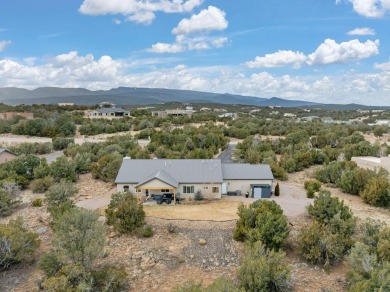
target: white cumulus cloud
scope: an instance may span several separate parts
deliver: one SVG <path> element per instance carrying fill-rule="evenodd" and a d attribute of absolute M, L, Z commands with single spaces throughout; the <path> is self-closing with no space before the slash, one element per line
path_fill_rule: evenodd
<path fill-rule="evenodd" d="M 347 62 L 351 60 L 358 60 L 370 57 L 379 53 L 379 40 L 372 41 L 368 39 L 364 44 L 357 39 L 346 42 L 338 43 L 331 39 L 326 39 L 316 50 L 315 52 L 309 55 L 307 61 L 308 65 L 322 65 L 338 63 L 343 63 Z"/>
<path fill-rule="evenodd" d="M 301 52 L 296 52 L 289 50 L 280 50 L 271 54 L 267 54 L 263 57 L 256 57 L 254 61 L 250 61 L 245 63 L 247 67 L 252 68 L 259 68 L 264 67 L 266 68 L 279 67 L 292 64 L 296 67 L 299 67 L 306 60 L 306 56 Z"/>
<path fill-rule="evenodd" d="M 4 51 L 11 43 L 11 41 L 7 40 L 1 40 L 0 43 L 0 52 Z"/>
<path fill-rule="evenodd" d="M 220 66 L 200 67 L 189 67 L 181 64 L 179 59 L 171 62 L 175 65 L 169 66 L 167 62 L 161 67 L 156 68 L 153 64 L 161 64 L 161 60 L 138 60 L 137 64 L 128 60 L 114 59 L 109 56 L 96 57 L 91 54 L 80 55 L 75 51 L 27 63 L 23 61 L 0 59 L 0 87 L 13 86 L 27 88 L 34 88 L 42 86 L 77 87 L 83 87 L 93 90 L 108 89 L 121 86 L 134 87 L 147 87 L 195 90 L 224 93 L 228 93 L 264 97 L 278 96 L 283 98 L 307 100 L 329 103 L 348 103 L 352 102 L 366 104 L 375 101 L 377 105 L 390 105 L 388 97 L 390 93 L 390 71 L 382 71 L 370 74 L 359 74 L 351 72 L 333 76 L 320 76 L 306 75 L 300 76 L 284 75 L 280 76 L 264 72 L 248 75 L 239 67 Z M 137 73 L 133 68 L 141 68 L 149 68 L 148 72 L 143 70 Z M 386 63 L 382 63 L 378 68 L 384 68 Z"/>
<path fill-rule="evenodd" d="M 383 63 L 378 63 L 380 64 L 376 63 L 374 64 L 374 68 L 379 69 L 385 71 L 389 71 L 390 73 L 390 61 Z"/>
<path fill-rule="evenodd" d="M 325 65 L 339 63 L 344 63 L 370 57 L 379 53 L 379 40 L 372 41 L 368 39 L 364 44 L 357 39 L 346 42 L 338 43 L 334 40 L 330 39 L 326 39 L 313 53 L 306 55 L 301 52 L 296 52 L 289 50 L 280 50 L 274 53 L 266 54 L 263 56 L 258 56 L 252 61 L 245 62 L 246 67 L 251 68 L 267 68 L 280 67 L 292 64 L 294 68 L 298 69 L 301 65 L 305 64 L 310 66 L 315 65 Z"/>
<path fill-rule="evenodd" d="M 208 8 L 203 10 L 198 14 L 192 15 L 189 19 L 185 18 L 180 21 L 179 23 L 172 31 L 173 34 L 189 34 L 197 32 L 220 30 L 218 31 L 225 30 L 228 26 L 228 22 L 225 17 L 226 16 L 225 12 L 214 6 L 209 6 Z"/>
<path fill-rule="evenodd" d="M 148 25 L 152 23 L 155 18 L 155 14 L 152 12 L 151 11 L 143 10 L 144 11 L 139 11 L 131 15 L 126 18 L 127 21 L 132 21 L 137 23 L 140 24 Z"/>
<path fill-rule="evenodd" d="M 363 28 L 357 28 L 352 30 L 346 33 L 349 35 L 363 35 L 361 36 L 368 35 L 375 35 L 375 31 L 373 29 L 369 28 L 365 28 L 367 27 Z"/>
<path fill-rule="evenodd" d="M 155 43 L 157 44 L 153 44 L 151 48 L 147 49 L 148 52 L 157 53 L 179 53 L 184 51 L 185 49 L 184 47 L 178 44 L 159 43 Z"/>
<path fill-rule="evenodd" d="M 205 50 L 213 48 L 220 48 L 224 46 L 228 41 L 228 39 L 224 37 L 216 37 L 200 36 L 188 37 L 184 35 L 177 35 L 175 41 L 176 42 L 172 44 L 166 43 L 161 43 L 161 42 L 151 45 L 153 46 L 145 51 L 155 53 L 180 53 L 186 51 L 199 50 Z"/>
<path fill-rule="evenodd" d="M 178 13 L 189 12 L 203 3 L 204 0 L 156 0 L 152 1 L 136 0 L 84 0 L 79 9 L 80 13 L 88 15 L 102 15 L 113 14 L 111 15 L 119 14 L 123 15 L 127 20 L 136 22 L 142 24 L 148 24 L 152 22 L 155 17 L 155 12 L 174 13 Z"/>
<path fill-rule="evenodd" d="M 388 0 L 346 0 L 351 3 L 355 12 L 362 16 L 372 18 L 380 18 L 384 17 L 385 14 L 390 11 L 390 1 Z M 341 2 L 341 0 L 337 0 L 336 2 L 337 4 Z"/>

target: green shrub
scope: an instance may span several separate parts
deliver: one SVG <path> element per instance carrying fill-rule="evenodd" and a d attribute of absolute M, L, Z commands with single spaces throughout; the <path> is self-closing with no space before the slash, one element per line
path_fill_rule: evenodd
<path fill-rule="evenodd" d="M 275 196 L 280 196 L 280 187 L 278 182 L 275 187 Z"/>
<path fill-rule="evenodd" d="M 32 206 L 35 207 L 41 207 L 43 204 L 43 200 L 41 198 L 37 198 L 32 201 Z"/>
<path fill-rule="evenodd" d="M 49 212 L 54 208 L 58 208 L 62 203 L 70 202 L 70 198 L 71 198 L 76 195 L 78 191 L 76 187 L 73 183 L 66 181 L 62 181 L 59 183 L 57 183 L 49 187 L 48 191 L 45 193 Z"/>
<path fill-rule="evenodd" d="M 237 275 L 240 287 L 246 291 L 291 291 L 292 288 L 290 272 L 289 266 L 286 260 L 284 252 L 277 252 L 272 250 L 268 250 L 261 242 L 257 242 L 247 248 L 238 269 Z"/>
<path fill-rule="evenodd" d="M 381 207 L 390 207 L 390 186 L 388 178 L 380 176 L 381 177 L 373 177 L 369 179 L 365 187 L 365 188 L 361 194 L 361 196 L 364 202 L 371 205 Z"/>
<path fill-rule="evenodd" d="M 147 224 L 144 228 L 143 233 L 143 237 L 152 237 L 154 233 L 152 226 L 148 225 Z"/>
<path fill-rule="evenodd" d="M 87 269 L 91 266 L 94 260 L 102 256 L 104 251 L 106 230 L 105 226 L 100 222 L 98 221 L 99 215 L 95 212 L 81 208 L 75 207 L 64 213 L 59 219 L 55 221 L 53 228 L 54 232 L 53 240 L 52 244 L 59 257 L 65 259 L 69 262 Z"/>
<path fill-rule="evenodd" d="M 314 198 L 315 192 L 315 190 L 311 188 L 308 188 L 306 191 L 307 198 Z"/>
<path fill-rule="evenodd" d="M 74 144 L 74 139 L 72 138 L 57 137 L 52 139 L 52 143 L 54 150 L 63 150 L 70 146 L 70 145 Z"/>
<path fill-rule="evenodd" d="M 214 280 L 214 282 L 209 285 L 210 286 L 205 287 L 202 282 L 192 280 L 186 281 L 186 282 L 182 284 L 177 286 L 173 291 L 176 292 L 219 292 L 223 291 L 224 292 L 238 292 L 243 290 L 238 289 L 233 281 L 229 278 L 225 276 L 222 276 Z"/>
<path fill-rule="evenodd" d="M 203 200 L 203 195 L 201 191 L 200 190 L 196 191 L 196 192 L 194 196 L 194 200 L 199 201 Z"/>
<path fill-rule="evenodd" d="M 324 240 L 326 245 L 327 243 L 331 244 L 330 240 L 334 238 L 327 233 L 328 231 L 337 237 L 338 243 L 342 248 L 342 254 L 344 254 L 354 243 L 352 236 L 354 234 L 356 226 L 356 220 L 351 211 L 342 201 L 340 202 L 338 198 L 332 197 L 329 191 L 320 191 L 319 196 L 314 201 L 314 202 L 307 207 L 309 215 L 321 225 L 325 226 L 327 230 L 322 230 L 322 236 L 327 238 L 319 238 L 316 240 Z M 325 262 L 329 268 L 329 265 L 332 260 Z"/>
<path fill-rule="evenodd" d="M 74 162 L 70 160 L 69 160 L 65 157 L 59 157 L 51 164 L 49 168 L 49 172 L 50 176 L 52 176 L 55 182 L 59 182 L 63 180 L 74 182 L 77 182 L 76 166 Z"/>
<path fill-rule="evenodd" d="M 168 233 L 174 234 L 172 233 L 177 233 L 178 229 L 178 227 L 170 222 L 169 224 L 168 222 L 167 229 Z"/>
<path fill-rule="evenodd" d="M 248 207 L 241 204 L 238 208 L 239 221 L 238 219 L 234 233 L 234 239 L 240 241 L 248 241 L 250 242 L 261 241 L 265 244 L 267 248 L 278 250 L 283 246 L 286 238 L 289 233 L 287 218 L 283 215 L 283 211 L 275 201 L 258 200 Z"/>
<path fill-rule="evenodd" d="M 13 211 L 20 203 L 21 202 L 18 198 L 18 195 L 19 197 L 21 191 L 19 186 L 13 181 L 4 181 L 1 183 L 0 190 L 0 217 L 5 217 L 10 215 Z"/>
<path fill-rule="evenodd" d="M 321 183 L 319 181 L 315 180 L 306 180 L 304 183 L 304 188 L 307 190 L 311 189 L 315 192 L 318 192 L 319 191 L 321 187 Z"/>
<path fill-rule="evenodd" d="M 142 227 L 145 222 L 145 213 L 142 204 L 138 204 L 137 200 L 129 191 L 124 193 L 117 193 L 112 195 L 111 201 L 108 207 L 105 211 L 106 215 L 106 221 L 108 225 L 113 225 L 115 230 L 121 233 L 130 233 L 134 231 L 137 227 Z"/>
<path fill-rule="evenodd" d="M 142 238 L 142 237 L 147 238 L 152 237 L 154 233 L 153 230 L 152 226 L 148 225 L 144 225 L 146 226 L 139 227 L 134 230 L 135 233 L 137 237 Z"/>
<path fill-rule="evenodd" d="M 202 282 L 191 280 L 189 280 L 184 283 L 178 286 L 174 289 L 174 292 L 203 292 L 205 291 L 205 287 L 203 286 Z"/>
<path fill-rule="evenodd" d="M 14 208 L 18 206 L 20 204 L 20 200 L 17 199 L 11 195 L 8 194 L 3 191 L 0 190 L 0 217 L 5 217 L 10 215 L 11 214 L 12 214 Z"/>
<path fill-rule="evenodd" d="M 325 269 L 329 271 L 332 264 L 342 259 L 345 249 L 343 242 L 338 234 L 333 234 L 326 225 L 321 224 L 315 221 L 309 226 L 304 226 L 300 231 L 297 244 L 300 253 L 305 259 L 311 263 L 318 264 L 316 263 L 323 264 Z"/>
<path fill-rule="evenodd" d="M 128 276 L 124 267 L 120 265 L 115 265 L 107 264 L 103 266 L 93 271 L 92 271 L 91 275 L 93 280 L 93 285 L 94 291 L 98 291 L 115 292 L 129 291 L 129 286 L 127 276 Z"/>
<path fill-rule="evenodd" d="M 19 217 L 15 220 L 10 220 L 8 224 L 0 224 L 0 270 L 4 269 L 8 269 L 12 264 L 31 261 L 34 257 L 35 251 L 39 246 L 40 242 L 38 238 L 38 234 L 29 231 L 24 227 L 23 218 Z"/>
<path fill-rule="evenodd" d="M 356 242 L 346 260 L 349 267 L 348 278 L 349 287 L 348 291 L 352 292 L 357 291 L 387 291 L 390 286 L 390 262 L 387 260 L 382 260 L 378 258 L 376 253 L 367 245 L 361 242 Z"/>
<path fill-rule="evenodd" d="M 314 200 L 313 204 L 310 204 L 307 208 L 309 214 L 316 220 L 320 223 L 329 224 L 332 219 L 336 214 L 340 213 L 340 217 L 343 221 L 349 219 L 353 217 L 351 210 L 346 206 L 345 206 L 343 201 L 341 201 L 336 197 L 332 197 L 330 191 L 320 191 L 318 197 Z"/>
<path fill-rule="evenodd" d="M 64 264 L 59 258 L 57 254 L 53 252 L 49 252 L 49 253 L 44 254 L 41 258 L 38 263 L 39 268 L 42 270 L 47 277 L 52 277 L 56 275 L 61 269 Z"/>
<path fill-rule="evenodd" d="M 33 193 L 43 193 L 47 191 L 52 185 L 54 181 L 52 177 L 46 176 L 45 177 L 36 179 L 31 182 L 30 187 L 32 189 Z"/>

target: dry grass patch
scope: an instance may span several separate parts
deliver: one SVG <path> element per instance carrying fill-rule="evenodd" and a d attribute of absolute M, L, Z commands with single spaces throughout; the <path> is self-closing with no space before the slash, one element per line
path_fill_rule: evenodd
<path fill-rule="evenodd" d="M 238 219 L 237 212 L 237 208 L 240 201 L 226 200 L 222 199 L 213 201 L 207 204 L 191 205 L 180 204 L 178 205 L 144 205 L 144 211 L 148 217 L 155 217 L 167 219 L 196 220 L 209 220 L 220 221 L 233 220 Z"/>

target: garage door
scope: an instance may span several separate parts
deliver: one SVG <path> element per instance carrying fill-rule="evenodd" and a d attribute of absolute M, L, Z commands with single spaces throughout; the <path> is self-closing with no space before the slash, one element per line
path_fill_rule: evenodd
<path fill-rule="evenodd" d="M 258 187 L 257 187 L 253 189 L 253 197 L 258 199 L 261 198 L 262 198 L 262 188 Z"/>

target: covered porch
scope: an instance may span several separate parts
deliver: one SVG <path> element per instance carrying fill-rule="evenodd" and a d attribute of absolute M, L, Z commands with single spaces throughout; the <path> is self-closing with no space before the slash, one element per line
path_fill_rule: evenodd
<path fill-rule="evenodd" d="M 138 200 L 140 200 L 140 194 L 143 193 L 147 196 L 147 199 L 151 199 L 155 196 L 165 195 L 165 197 L 172 197 L 172 201 L 169 198 L 165 201 L 170 204 L 173 200 L 173 204 L 176 204 L 177 200 L 177 195 L 178 182 L 171 177 L 166 173 L 160 169 L 156 174 L 152 176 L 147 178 L 134 186 L 136 195 Z M 172 194 L 172 196 L 168 196 L 168 194 Z"/>

